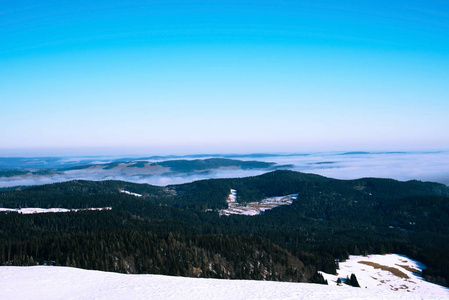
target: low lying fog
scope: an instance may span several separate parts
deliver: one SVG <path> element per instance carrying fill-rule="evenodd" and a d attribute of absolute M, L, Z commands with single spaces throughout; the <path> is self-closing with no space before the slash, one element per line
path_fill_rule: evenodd
<path fill-rule="evenodd" d="M 365 177 L 391 178 L 403 181 L 415 179 L 423 181 L 434 181 L 449 185 L 449 152 L 410 152 L 390 153 L 321 153 L 290 155 L 256 155 L 252 157 L 248 155 L 242 156 L 225 156 L 228 158 L 244 160 L 254 160 L 270 162 L 274 162 L 280 165 L 294 165 L 285 169 L 288 169 L 308 173 L 312 173 L 338 179 L 355 179 Z M 163 186 L 184 183 L 204 179 L 255 176 L 271 171 L 271 169 L 233 170 L 215 170 L 205 174 L 196 174 L 183 176 L 177 175 L 173 176 L 161 175 L 156 176 L 134 175 L 123 176 L 110 170 L 98 171 L 83 169 L 84 170 L 69 171 L 63 174 L 44 176 L 26 176 L 0 177 L 0 187 L 9 187 L 23 185 L 36 185 L 80 179 L 89 180 L 119 180 Z M 106 160 L 100 160 L 96 159 L 95 163 L 106 163 Z"/>

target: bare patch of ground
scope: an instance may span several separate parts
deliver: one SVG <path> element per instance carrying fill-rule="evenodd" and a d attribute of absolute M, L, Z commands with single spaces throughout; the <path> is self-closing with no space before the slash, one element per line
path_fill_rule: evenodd
<path fill-rule="evenodd" d="M 375 268 L 376 269 L 380 269 L 382 270 L 391 272 L 394 275 L 401 278 L 409 279 L 409 276 L 396 268 L 382 265 L 373 262 L 365 261 L 359 261 L 360 264 L 363 264 L 371 266 Z"/>
<path fill-rule="evenodd" d="M 421 274 L 422 272 L 419 270 L 411 267 L 407 265 L 402 265 L 396 264 L 396 265 L 401 267 L 413 273 L 417 274 Z"/>

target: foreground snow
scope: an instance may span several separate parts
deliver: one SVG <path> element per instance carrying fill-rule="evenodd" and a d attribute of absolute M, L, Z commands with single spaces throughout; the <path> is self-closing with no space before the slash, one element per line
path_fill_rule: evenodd
<path fill-rule="evenodd" d="M 132 275 L 94 271 L 63 267 L 33 266 L 35 267 L 0 267 L 0 287 L 2 299 L 169 299 L 275 299 L 421 299 L 449 299 L 448 289 L 425 282 L 418 283 L 421 288 L 417 287 L 409 292 L 402 290 L 392 290 L 388 287 L 375 285 L 364 286 L 366 277 L 371 275 L 362 275 L 362 270 L 356 270 L 357 276 L 363 288 L 354 288 L 346 285 L 338 286 L 330 280 L 330 285 L 240 280 L 199 279 L 156 275 Z M 348 266 L 342 263 L 340 272 L 351 272 L 361 259 L 370 261 L 370 257 L 363 257 L 359 260 L 352 257 Z M 386 256 L 391 264 L 395 262 L 394 256 Z M 399 255 L 398 257 L 413 264 L 413 261 Z"/>

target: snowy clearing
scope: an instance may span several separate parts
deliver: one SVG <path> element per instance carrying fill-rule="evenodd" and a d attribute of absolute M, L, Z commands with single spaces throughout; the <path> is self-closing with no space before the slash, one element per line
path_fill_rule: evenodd
<path fill-rule="evenodd" d="M 266 198 L 258 202 L 249 202 L 245 204 L 239 204 L 237 201 L 237 190 L 231 189 L 228 197 L 226 201 L 228 204 L 228 208 L 226 209 L 219 210 L 219 214 L 222 215 L 228 216 L 232 214 L 237 214 L 242 215 L 253 216 L 258 215 L 263 212 L 274 208 L 281 205 L 289 205 L 293 203 L 293 200 L 296 200 L 298 195 L 297 194 L 293 194 L 285 196 L 279 196 Z"/>
<path fill-rule="evenodd" d="M 69 212 L 73 212 L 91 210 L 112 210 L 112 207 L 103 207 L 101 208 L 92 208 L 76 209 L 56 208 L 19 208 L 15 209 L 7 208 L 0 208 L 0 212 L 16 212 L 20 214 L 25 214 L 46 213 L 54 213 Z"/>
<path fill-rule="evenodd" d="M 124 193 L 130 195 L 132 195 L 138 197 L 142 197 L 142 195 L 140 194 L 135 193 L 124 190 L 119 190 L 120 193 Z"/>
<path fill-rule="evenodd" d="M 321 272 L 323 276 L 331 286 L 336 286 L 338 277 L 344 282 L 346 278 L 351 276 L 351 274 L 355 274 L 362 289 L 375 290 L 394 291 L 398 295 L 405 295 L 410 297 L 412 295 L 419 295 L 424 299 L 449 299 L 449 289 L 426 281 L 420 275 L 422 270 L 426 268 L 423 264 L 402 255 L 391 254 L 385 255 L 351 256 L 347 261 L 339 263 L 338 275 L 332 275 Z"/>

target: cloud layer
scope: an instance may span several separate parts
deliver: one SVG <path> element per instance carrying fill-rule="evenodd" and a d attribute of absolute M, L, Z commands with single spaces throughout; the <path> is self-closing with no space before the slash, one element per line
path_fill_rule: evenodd
<path fill-rule="evenodd" d="M 365 177 L 371 177 L 390 178 L 403 181 L 409 180 L 434 181 L 449 185 L 449 152 L 379 152 L 373 153 L 361 152 L 343 153 L 339 152 L 283 155 L 266 154 L 250 155 L 226 155 L 225 157 L 244 160 L 256 160 L 276 163 L 280 166 L 287 166 L 284 168 L 307 173 L 312 173 L 338 179 L 355 179 Z M 271 170 L 269 169 L 251 169 L 247 170 L 237 169 L 218 169 L 205 173 L 195 173 L 187 175 L 170 175 L 166 174 L 160 175 L 125 175 L 108 170 L 99 172 L 98 169 L 81 169 L 60 174 L 40 176 L 35 175 L 29 176 L 0 177 L 0 187 L 9 187 L 23 185 L 36 185 L 80 179 L 89 180 L 119 180 L 163 186 L 213 178 L 233 178 L 259 175 Z M 91 163 L 110 162 L 112 158 L 92 158 Z M 202 156 L 195 156 L 195 159 L 215 157 L 221 157 L 225 155 L 206 155 Z M 64 161 L 70 161 L 73 165 L 73 160 L 64 157 Z M 147 161 L 156 161 L 156 157 L 151 159 Z M 158 158 L 157 160 L 164 160 L 164 158 Z"/>

